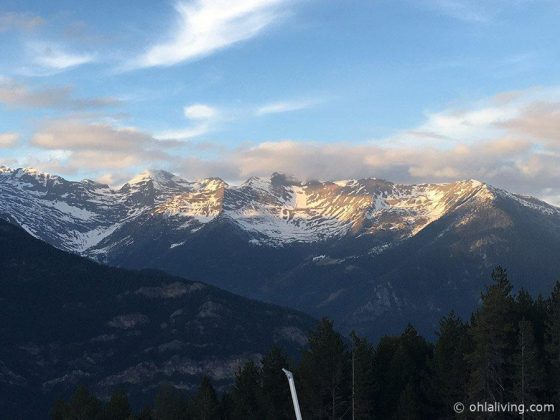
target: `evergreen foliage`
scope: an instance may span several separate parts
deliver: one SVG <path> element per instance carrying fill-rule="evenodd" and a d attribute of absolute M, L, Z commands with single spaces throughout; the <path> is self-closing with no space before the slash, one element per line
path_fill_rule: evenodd
<path fill-rule="evenodd" d="M 51 418 L 55 420 L 85 419 L 200 420 L 294 419 L 294 414 L 288 382 L 281 368 L 288 368 L 294 372 L 301 409 L 305 419 L 353 419 L 365 420 L 376 419 L 456 419 L 453 409 L 454 402 L 509 402 L 530 404 L 555 402 L 559 394 L 560 348 L 560 283 L 557 284 L 549 298 L 533 298 L 523 290 L 514 295 L 505 270 L 498 267 L 492 274 L 493 281 L 481 296 L 481 305 L 467 323 L 452 312 L 440 320 L 435 343 L 429 343 L 410 325 L 398 336 L 384 337 L 375 346 L 353 332 L 347 341 L 335 330 L 332 322 L 324 318 L 309 334 L 308 345 L 302 352 L 300 363 L 295 365 L 279 348 L 273 348 L 258 362 L 249 360 L 238 372 L 232 387 L 217 394 L 209 377 L 203 377 L 197 390 L 188 392 L 169 385 L 161 387 L 151 405 L 133 415 L 124 392 L 117 389 L 107 403 L 103 403 L 81 385 L 68 400 L 58 400 L 52 405 Z M 525 418 L 533 418 L 530 413 L 525 413 Z M 537 418 L 557 418 L 552 415 Z"/>
<path fill-rule="evenodd" d="M 505 401 L 511 378 L 509 374 L 512 372 L 510 349 L 514 343 L 514 330 L 512 320 L 513 308 L 512 287 L 508 280 L 506 271 L 498 266 L 492 273 L 493 283 L 487 288 L 486 292 L 481 294 L 482 306 L 475 314 L 473 324 L 469 330 L 474 342 L 474 349 L 467 357 L 471 369 L 470 384 L 470 396 L 473 401 Z"/>
<path fill-rule="evenodd" d="M 550 370 L 549 388 L 553 394 L 554 403 L 560 404 L 560 282 L 557 282 L 547 303 L 546 335 L 546 346 L 545 344 L 547 358 L 549 362 Z"/>
<path fill-rule="evenodd" d="M 535 343 L 535 340 L 532 323 L 524 318 L 519 322 L 518 344 L 514 355 L 515 365 L 515 371 L 514 392 L 515 400 L 525 404 L 538 403 L 543 394 L 545 382 L 544 379 L 544 372 L 539 351 Z"/>
<path fill-rule="evenodd" d="M 333 329 L 333 322 L 323 318 L 320 324 L 309 335 L 308 349 L 303 352 L 301 364 L 299 370 L 301 377 L 302 398 L 306 401 L 302 411 L 306 417 L 312 417 L 330 419 L 337 419 L 344 415 L 348 410 L 351 398 L 350 355 L 342 337 Z"/>
<path fill-rule="evenodd" d="M 220 406 L 218 398 L 209 378 L 204 376 L 199 387 L 198 391 L 194 397 L 192 403 L 192 416 L 194 420 L 210 420 L 215 419 L 218 417 L 220 410 Z"/>
<path fill-rule="evenodd" d="M 472 339 L 468 332 L 468 325 L 463 322 L 453 311 L 440 321 L 438 333 L 437 334 L 438 339 L 435 344 L 432 362 L 433 374 L 433 385 L 436 391 L 438 398 L 440 404 L 438 408 L 448 414 L 449 418 L 453 417 L 452 407 L 455 402 L 462 400 L 467 393 L 468 375 L 468 371 L 465 367 L 464 356 L 472 351 Z"/>
<path fill-rule="evenodd" d="M 351 332 L 352 348 L 352 402 L 353 408 L 356 418 L 372 418 L 375 411 L 374 400 L 375 402 L 375 350 L 374 346 L 365 339 Z"/>
<path fill-rule="evenodd" d="M 290 369 L 290 363 L 286 354 L 278 347 L 274 347 L 262 360 L 262 390 L 265 419 L 278 419 L 285 418 L 290 419 L 293 415 L 293 408 L 290 391 L 287 385 L 287 379 L 282 370 L 283 369 Z"/>
<path fill-rule="evenodd" d="M 234 411 L 233 410 L 234 418 L 243 418 L 249 420 L 258 420 L 263 418 L 264 413 L 261 411 L 263 398 L 262 399 L 261 370 L 253 361 L 249 361 L 237 372 L 235 383 L 232 390 L 232 396 Z"/>
<path fill-rule="evenodd" d="M 126 393 L 122 390 L 116 390 L 113 394 L 103 410 L 101 418 L 104 420 L 126 420 L 130 418 L 132 411 Z"/>

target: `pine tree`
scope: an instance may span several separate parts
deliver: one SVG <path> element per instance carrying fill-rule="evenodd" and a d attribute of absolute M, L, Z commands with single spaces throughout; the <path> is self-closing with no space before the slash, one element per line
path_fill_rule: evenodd
<path fill-rule="evenodd" d="M 157 420 L 183 420 L 189 418 L 188 411 L 188 401 L 184 395 L 177 389 L 171 385 L 163 385 L 158 392 L 155 398 L 154 411 L 155 411 L 154 415 Z"/>
<path fill-rule="evenodd" d="M 547 308 L 547 303 L 540 294 L 535 300 L 529 292 L 522 288 L 516 295 L 514 301 L 513 315 L 514 325 L 518 326 L 520 321 L 524 318 L 532 324 L 536 344 L 540 352 L 544 350 L 544 345 L 546 328 Z"/>
<path fill-rule="evenodd" d="M 364 338 L 358 336 L 353 332 L 351 333 L 352 345 L 352 350 L 351 354 L 352 362 L 352 408 L 355 418 L 360 419 L 374 419 L 375 382 L 375 372 L 374 368 L 375 352 L 373 345 Z"/>
<path fill-rule="evenodd" d="M 467 325 L 452 311 L 448 316 L 444 317 L 440 322 L 437 334 L 438 338 L 435 345 L 433 359 L 432 363 L 434 372 L 434 378 L 433 385 L 439 397 L 439 409 L 442 417 L 447 417 L 454 416 L 452 409 L 453 404 L 458 401 L 465 401 L 467 393 L 468 371 L 465 367 L 464 356 L 470 349 L 470 342 Z"/>
<path fill-rule="evenodd" d="M 522 289 L 515 295 L 514 304 L 514 309 L 513 311 L 517 317 L 518 317 L 519 321 L 524 318 L 531 320 L 533 316 L 534 312 L 534 307 L 535 303 L 530 293 L 526 289 Z"/>
<path fill-rule="evenodd" d="M 412 383 L 408 383 L 402 392 L 399 399 L 397 413 L 396 418 L 400 420 L 420 420 L 424 418 L 421 413 L 421 410 L 418 395 Z"/>
<path fill-rule="evenodd" d="M 50 416 L 52 420 L 66 420 L 68 417 L 68 407 L 64 399 L 60 398 L 61 399 L 57 399 L 53 405 L 52 410 L 51 408 Z"/>
<path fill-rule="evenodd" d="M 289 363 L 286 354 L 277 347 L 273 347 L 269 352 L 262 360 L 262 387 L 263 401 L 267 419 L 273 419 L 290 418 L 293 414 L 293 408 L 290 391 L 286 377 L 282 370 L 284 368 L 289 369 Z"/>
<path fill-rule="evenodd" d="M 132 412 L 126 393 L 122 390 L 116 390 L 112 395 L 110 399 L 103 409 L 103 414 L 101 415 L 101 419 L 106 420 L 127 420 L 131 416 Z"/>
<path fill-rule="evenodd" d="M 375 382 L 374 380 L 375 391 L 374 406 L 377 417 L 382 419 L 391 418 L 396 408 L 402 389 L 398 389 L 392 385 L 393 375 L 389 368 L 394 355 L 396 352 L 400 342 L 400 337 L 384 336 L 379 342 L 376 349 L 374 362 Z"/>
<path fill-rule="evenodd" d="M 198 420 L 212 420 L 218 417 L 220 405 L 216 393 L 208 377 L 204 376 L 201 381 L 197 394 L 193 398 L 191 411 L 193 419 Z"/>
<path fill-rule="evenodd" d="M 430 417 L 432 403 L 427 379 L 429 376 L 428 368 L 428 363 L 432 353 L 432 349 L 430 345 L 423 337 L 419 336 L 416 330 L 410 325 L 408 325 L 398 340 L 398 345 L 389 365 L 391 378 L 389 387 L 392 388 L 392 395 L 398 395 L 397 401 L 399 401 L 404 391 L 410 386 L 410 392 L 413 392 L 415 396 L 415 401 L 423 401 L 415 406 L 417 411 L 414 415 L 418 417 Z"/>
<path fill-rule="evenodd" d="M 481 295 L 482 307 L 475 313 L 474 322 L 470 329 L 474 347 L 472 352 L 467 357 L 471 371 L 469 384 L 471 400 L 476 401 L 504 401 L 508 395 L 511 379 L 508 374 L 511 370 L 510 350 L 514 344 L 514 330 L 511 318 L 513 300 L 511 296 L 512 286 L 508 280 L 506 271 L 499 266 L 491 273 L 494 283 L 487 288 L 486 292 Z"/>
<path fill-rule="evenodd" d="M 333 330 L 333 322 L 323 318 L 317 328 L 310 333 L 308 343 L 309 349 L 303 352 L 300 366 L 297 377 L 301 378 L 303 401 L 302 411 L 306 412 L 305 417 L 314 417 L 330 419 L 338 419 L 350 409 L 351 390 L 350 375 L 351 371 L 350 358 L 341 336 Z"/>
<path fill-rule="evenodd" d="M 544 372 L 539 352 L 536 346 L 531 322 L 523 318 L 519 324 L 518 345 L 516 350 L 515 361 L 516 374 L 515 387 L 515 394 L 516 400 L 526 404 L 535 403 L 539 402 L 542 393 L 545 387 Z"/>
<path fill-rule="evenodd" d="M 556 403 L 560 405 L 560 282 L 557 282 L 548 301 L 548 313 L 546 325 L 546 354 L 550 365 L 549 382 L 549 387 L 552 395 L 551 396 Z"/>
<path fill-rule="evenodd" d="M 235 420 L 234 413 L 234 408 L 235 408 L 233 400 L 230 392 L 225 392 L 222 396 L 220 400 L 220 411 L 219 418 L 222 420 Z"/>
<path fill-rule="evenodd" d="M 264 417 L 262 407 L 262 395 L 261 374 L 260 370 L 253 361 L 249 361 L 244 366 L 237 374 L 234 386 L 231 394 L 234 406 L 234 418 L 252 420 L 250 419 L 260 420 Z"/>
<path fill-rule="evenodd" d="M 74 420 L 87 420 L 94 419 L 101 414 L 101 402 L 92 394 L 88 390 L 84 385 L 79 385 L 67 405 L 67 418 Z"/>
<path fill-rule="evenodd" d="M 135 420 L 155 420 L 153 410 L 148 406 L 144 406 L 140 412 L 135 418 Z"/>

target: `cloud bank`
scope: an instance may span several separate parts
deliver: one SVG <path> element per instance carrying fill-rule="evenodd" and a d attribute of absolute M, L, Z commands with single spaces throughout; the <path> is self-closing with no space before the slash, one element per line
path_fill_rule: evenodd
<path fill-rule="evenodd" d="M 152 165 L 163 167 L 173 162 L 176 158 L 169 152 L 174 148 L 180 146 L 180 142 L 158 140 L 149 134 L 133 127 L 116 127 L 112 125 L 93 122 L 79 117 L 67 117 L 62 119 L 53 120 L 43 125 L 35 132 L 30 141 L 29 145 L 41 150 L 39 157 L 35 156 L 22 163 L 40 168 L 52 172 L 72 175 L 86 172 L 103 176 L 107 179 L 113 179 L 115 183 L 123 181 L 136 169 Z"/>
<path fill-rule="evenodd" d="M 303 179 L 329 179 L 375 177 L 406 183 L 433 182 L 450 182 L 460 179 L 475 178 L 512 191 L 534 195 L 560 205 L 560 186 L 556 181 L 560 174 L 560 88 L 539 89 L 518 92 L 507 92 L 460 109 L 451 109 L 435 113 L 428 113 L 424 123 L 386 138 L 357 143 L 342 142 L 326 144 L 322 142 L 286 140 L 272 141 L 225 151 L 213 159 L 188 158 L 176 170 L 189 177 L 220 176 L 235 180 L 257 175 L 266 175 L 275 171 L 288 173 Z"/>
<path fill-rule="evenodd" d="M 0 132 L 0 149 L 3 148 L 9 148 L 14 146 L 18 143 L 19 137 L 20 136 L 16 133 L 6 132 Z"/>
<path fill-rule="evenodd" d="M 78 168 L 82 166 L 90 170 L 112 175 L 113 179 L 123 179 L 138 167 L 162 167 L 191 179 L 203 177 L 218 176 L 235 183 L 252 176 L 267 176 L 274 172 L 285 172 L 303 180 L 316 179 L 327 180 L 374 177 L 405 183 L 444 182 L 473 178 L 516 192 L 534 195 L 560 205 L 560 186 L 556 181 L 560 173 L 560 87 L 530 89 L 518 92 L 506 92 L 459 109 L 455 108 L 427 114 L 423 123 L 385 138 L 356 143 L 289 140 L 271 140 L 230 148 L 219 142 L 206 142 L 198 148 L 196 141 L 161 140 L 136 129 L 64 120 L 52 122 L 36 132 L 31 142 L 34 146 L 46 150 L 65 151 L 64 159 L 59 159 L 60 167 Z M 217 110 L 207 105 L 196 104 L 184 108 L 185 115 L 198 124 L 205 124 L 217 115 Z"/>

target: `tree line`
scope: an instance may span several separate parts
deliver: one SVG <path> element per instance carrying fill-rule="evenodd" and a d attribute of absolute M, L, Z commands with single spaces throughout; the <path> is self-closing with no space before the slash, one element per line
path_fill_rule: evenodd
<path fill-rule="evenodd" d="M 133 414 L 124 391 L 116 391 L 108 402 L 102 403 L 84 387 L 79 387 L 70 399 L 56 401 L 51 412 L 52 419 L 171 420 L 187 419 L 200 420 L 255 420 L 294 419 L 294 414 L 288 383 L 281 368 L 290 368 L 294 373 L 303 419 L 352 419 L 352 412 L 355 419 L 446 419 L 457 418 L 452 406 L 457 402 L 478 402 L 553 403 L 560 409 L 560 281 L 556 284 L 550 296 L 533 298 L 527 291 L 521 290 L 514 294 L 505 270 L 498 266 L 492 273 L 492 282 L 481 295 L 481 305 L 466 322 L 452 312 L 440 320 L 436 342 L 431 343 L 417 333 L 413 326 L 408 325 L 400 336 L 385 336 L 375 345 L 353 332 L 347 340 L 336 332 L 331 321 L 324 319 L 309 333 L 308 344 L 302 351 L 300 361 L 294 364 L 279 348 L 274 348 L 258 363 L 248 362 L 237 372 L 234 384 L 227 392 L 217 393 L 209 377 L 203 377 L 197 391 L 190 395 L 171 386 L 162 386 L 152 402 L 139 412 Z M 486 414 L 490 418 L 511 418 L 506 415 Z M 485 418 L 484 412 L 467 418 Z M 531 413 L 525 413 L 525 418 L 533 418 Z M 548 418 L 542 414 L 535 414 L 540 418 Z"/>

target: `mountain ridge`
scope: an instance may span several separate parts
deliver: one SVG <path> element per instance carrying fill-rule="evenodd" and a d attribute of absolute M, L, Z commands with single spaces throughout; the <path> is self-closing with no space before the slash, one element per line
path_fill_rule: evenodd
<path fill-rule="evenodd" d="M 190 182 L 166 172 L 140 174 L 115 192 L 100 184 L 64 181 L 58 177 L 56 184 L 35 173 L 26 178 L 25 171 L 0 172 L 0 213 L 21 225 L 37 237 L 55 246 L 111 265 L 135 269 L 156 268 L 178 276 L 207 282 L 241 295 L 302 310 L 316 317 L 325 316 L 333 318 L 344 332 L 354 329 L 373 338 L 398 330 L 412 320 L 427 337 L 434 333 L 435 322 L 450 309 L 467 316 L 475 307 L 488 275 L 496 264 L 509 267 L 515 287 L 524 287 L 535 293 L 546 292 L 560 272 L 560 209 L 537 199 L 514 194 L 475 180 L 466 180 L 453 183 L 406 185 L 375 179 L 301 182 L 282 174 L 274 174 L 270 178 L 254 177 L 237 186 L 212 178 Z"/>
<path fill-rule="evenodd" d="M 386 229 L 401 230 L 401 237 L 413 236 L 469 195 L 476 196 L 482 200 L 505 194 L 543 211 L 560 212 L 558 208 L 536 199 L 509 193 L 473 179 L 441 184 L 398 184 L 374 178 L 338 181 L 314 181 L 302 182 L 283 174 L 274 173 L 270 178 L 252 177 L 238 186 L 232 186 L 217 177 L 189 181 L 163 170 L 145 171 L 137 175 L 117 189 L 90 180 L 68 181 L 61 177 L 30 169 L 0 167 L 0 193 L 26 200 L 18 211 L 17 206 L 6 203 L 0 206 L 0 210 L 9 215 L 32 234 L 62 249 L 96 258 L 105 253 L 100 242 L 111 248 L 109 237 L 122 225 L 135 218 L 157 215 L 163 217 L 181 219 L 180 229 L 200 229 L 205 224 L 220 217 L 232 220 L 253 235 L 254 244 L 280 246 L 287 242 L 313 242 L 354 233 L 367 235 L 385 224 Z M 43 211 L 52 210 L 56 222 L 52 225 L 60 225 L 60 219 L 71 219 L 69 225 L 76 225 L 70 235 L 62 238 L 59 229 L 48 234 L 36 231 L 26 219 L 31 203 L 40 199 L 46 201 Z M 388 219 L 399 213 L 409 213 L 402 219 L 392 225 Z M 7 191 L 11 183 L 13 191 Z M 414 225 L 407 231 L 406 225 Z"/>

